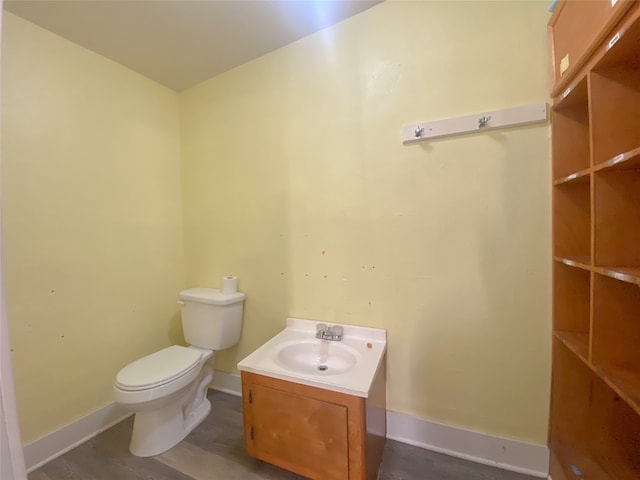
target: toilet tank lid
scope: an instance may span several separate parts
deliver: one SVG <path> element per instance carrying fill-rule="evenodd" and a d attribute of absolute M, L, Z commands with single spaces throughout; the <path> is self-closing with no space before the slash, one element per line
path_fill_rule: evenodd
<path fill-rule="evenodd" d="M 195 302 L 218 305 L 227 305 L 237 303 L 243 301 L 245 298 L 245 294 L 241 292 L 229 293 L 222 293 L 219 289 L 205 288 L 192 288 L 180 292 L 179 296 L 181 300 Z"/>

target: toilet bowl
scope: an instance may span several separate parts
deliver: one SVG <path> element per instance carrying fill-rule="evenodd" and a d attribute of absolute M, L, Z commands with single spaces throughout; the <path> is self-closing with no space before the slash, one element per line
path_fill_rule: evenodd
<path fill-rule="evenodd" d="M 180 293 L 182 308 L 182 321 L 185 338 L 195 343 L 187 347 L 174 345 L 136 360 L 123 368 L 117 375 L 113 387 L 114 397 L 116 402 L 135 412 L 134 425 L 129 449 L 133 455 L 144 457 L 160 454 L 176 445 L 207 417 L 212 406 L 206 397 L 207 389 L 213 378 L 212 362 L 216 351 L 234 345 L 239 340 L 244 293 L 222 294 L 218 290 L 201 288 L 187 290 Z"/>

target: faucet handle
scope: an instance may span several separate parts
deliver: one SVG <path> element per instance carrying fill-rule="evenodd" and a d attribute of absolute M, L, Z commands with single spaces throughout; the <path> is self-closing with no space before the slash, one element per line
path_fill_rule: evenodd
<path fill-rule="evenodd" d="M 338 340 L 342 340 L 344 335 L 343 331 L 343 327 L 338 325 L 333 325 L 335 326 L 331 327 L 332 335 L 333 339 Z"/>
<path fill-rule="evenodd" d="M 327 324 L 321 323 L 317 324 L 316 325 L 316 338 L 323 338 L 328 329 Z"/>

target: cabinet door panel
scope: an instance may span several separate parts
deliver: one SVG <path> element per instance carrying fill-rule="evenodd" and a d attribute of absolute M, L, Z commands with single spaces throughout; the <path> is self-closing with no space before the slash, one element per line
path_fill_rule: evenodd
<path fill-rule="evenodd" d="M 556 90 L 560 81 L 566 74 L 570 76 L 570 72 L 574 72 L 585 62 L 587 57 L 615 25 L 634 2 L 627 0 L 569 0 L 560 2 L 549 23 L 551 49 L 552 91 Z"/>
<path fill-rule="evenodd" d="M 258 457 L 262 456 L 265 460 L 278 459 L 281 466 L 294 470 L 306 475 L 314 473 L 313 478 L 349 479 L 347 454 L 348 450 L 347 407 L 253 384 L 251 388 L 252 392 L 253 444 Z"/>

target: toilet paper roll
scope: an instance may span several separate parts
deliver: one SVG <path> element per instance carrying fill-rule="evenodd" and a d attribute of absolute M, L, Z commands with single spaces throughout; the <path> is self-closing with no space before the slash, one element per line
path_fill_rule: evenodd
<path fill-rule="evenodd" d="M 235 293 L 237 292 L 237 281 L 238 283 L 237 277 L 233 276 L 224 276 L 223 279 L 222 289 L 222 293 L 226 294 Z"/>

